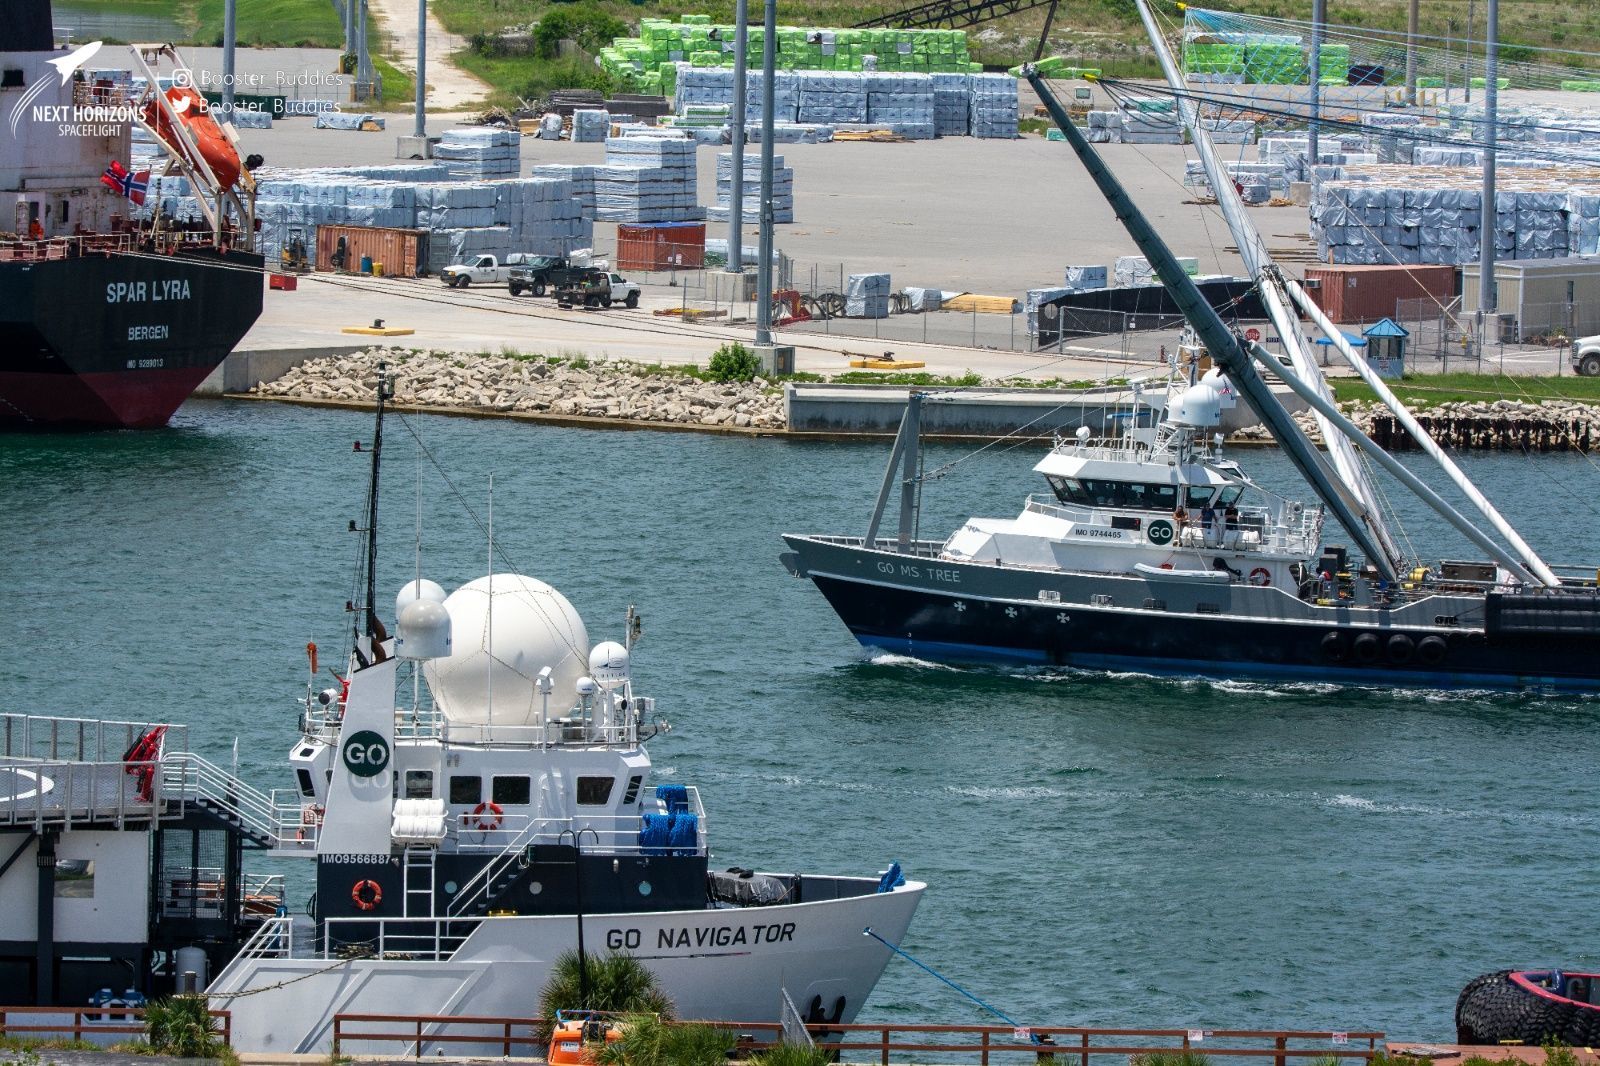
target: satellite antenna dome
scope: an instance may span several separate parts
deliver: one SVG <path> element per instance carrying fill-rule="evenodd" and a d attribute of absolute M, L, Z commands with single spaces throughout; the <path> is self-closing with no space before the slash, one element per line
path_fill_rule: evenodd
<path fill-rule="evenodd" d="M 582 676 L 577 679 L 574 688 L 577 695 L 582 698 L 587 698 L 593 696 L 599 691 L 599 687 L 593 678 L 586 676 Z"/>
<path fill-rule="evenodd" d="M 429 660 L 424 667 L 425 678 L 440 709 L 453 724 L 511 726 L 540 725 L 543 721 L 543 698 L 536 680 L 547 666 L 554 692 L 571 692 L 585 668 L 589 646 L 585 625 L 572 604 L 554 588 L 534 578 L 513 574 L 496 574 L 473 581 L 457 589 L 443 602 L 452 623 L 454 640 L 450 656 Z"/>
<path fill-rule="evenodd" d="M 1076 439 L 1081 443 L 1087 442 L 1091 436 L 1091 430 L 1086 426 L 1079 426 L 1075 433 Z"/>
<path fill-rule="evenodd" d="M 407 583 L 396 596 L 395 617 L 399 619 L 408 605 L 419 600 L 425 600 L 441 604 L 446 601 L 446 594 L 443 588 L 433 581 L 420 578 Z"/>
<path fill-rule="evenodd" d="M 421 661 L 449 657 L 452 647 L 452 626 L 450 614 L 443 603 L 428 599 L 416 599 L 404 606 L 399 612 L 396 651 L 400 659 Z"/>
<path fill-rule="evenodd" d="M 1184 390 L 1171 414 L 1172 421 L 1195 428 L 1216 426 L 1220 423 L 1222 402 L 1221 396 L 1216 387 L 1204 380 Z"/>
<path fill-rule="evenodd" d="M 589 674 L 600 686 L 608 690 L 618 688 L 628 680 L 630 656 L 628 651 L 622 644 L 612 641 L 606 641 L 594 646 L 588 657 Z"/>

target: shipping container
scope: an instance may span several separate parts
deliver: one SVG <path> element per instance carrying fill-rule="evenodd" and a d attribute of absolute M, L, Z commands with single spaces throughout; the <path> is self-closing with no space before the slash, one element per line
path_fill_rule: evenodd
<path fill-rule="evenodd" d="M 622 271 L 638 271 L 647 272 L 702 269 L 704 261 L 705 223 L 674 222 L 654 224 L 619 224 L 617 228 L 617 268 Z"/>
<path fill-rule="evenodd" d="M 1342 326 L 1374 323 L 1384 318 L 1415 317 L 1415 312 L 1396 311 L 1400 301 L 1422 301 L 1422 306 L 1436 312 L 1451 302 L 1457 291 L 1457 268 L 1449 265 L 1343 265 L 1306 268 L 1304 277 L 1306 291 L 1329 318 Z"/>
<path fill-rule="evenodd" d="M 316 270 L 357 273 L 364 258 L 382 265 L 382 274 L 403 277 L 417 277 L 427 264 L 426 233 L 422 230 L 379 228 L 345 225 L 323 225 L 317 227 Z"/>

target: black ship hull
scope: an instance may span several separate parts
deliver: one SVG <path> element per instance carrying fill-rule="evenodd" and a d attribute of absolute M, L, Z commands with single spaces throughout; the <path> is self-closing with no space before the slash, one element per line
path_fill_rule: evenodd
<path fill-rule="evenodd" d="M 143 428 L 164 425 L 176 409 L 226 357 L 259 317 L 263 300 L 262 256 L 251 253 L 206 249 L 170 254 L 89 253 L 68 258 L 0 261 L 0 428 L 116 427 Z"/>
<path fill-rule="evenodd" d="M 932 661 L 1013 664 L 1203 677 L 1440 688 L 1600 691 L 1600 597 L 1592 589 L 1566 594 L 1440 592 L 1389 609 L 1307 603 L 1289 591 L 1239 584 L 1211 585 L 1107 574 L 1078 574 L 937 560 L 924 543 L 921 555 L 865 549 L 857 539 L 790 537 L 786 566 L 814 582 L 861 645 Z"/>

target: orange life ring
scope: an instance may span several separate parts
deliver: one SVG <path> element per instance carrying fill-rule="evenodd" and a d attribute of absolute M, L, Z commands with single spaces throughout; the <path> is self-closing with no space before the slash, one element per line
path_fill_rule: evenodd
<path fill-rule="evenodd" d="M 372 911 L 381 903 L 383 896 L 381 888 L 376 882 L 369 879 L 356 882 L 352 889 L 352 900 L 361 911 Z M 365 894 L 370 888 L 370 898 Z"/>
<path fill-rule="evenodd" d="M 1259 587 L 1271 586 L 1271 576 L 1269 571 L 1263 567 L 1256 567 L 1250 573 L 1248 579 L 1250 584 Z"/>
<path fill-rule="evenodd" d="M 470 814 L 463 815 L 463 823 L 471 828 L 484 832 L 495 830 L 500 827 L 503 814 L 503 809 L 492 800 L 479 803 Z"/>

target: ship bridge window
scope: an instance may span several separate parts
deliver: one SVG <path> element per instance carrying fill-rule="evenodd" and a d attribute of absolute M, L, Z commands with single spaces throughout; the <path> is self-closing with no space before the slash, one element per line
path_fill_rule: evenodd
<path fill-rule="evenodd" d="M 1238 486 L 1229 486 L 1222 489 L 1218 495 L 1217 506 L 1227 507 L 1235 505 L 1243 494 L 1243 488 Z"/>
<path fill-rule="evenodd" d="M 434 787 L 434 772 L 430 770 L 406 770 L 405 775 L 405 799 L 433 799 Z"/>
<path fill-rule="evenodd" d="M 503 805 L 528 805 L 531 801 L 531 779 L 527 776 L 495 776 L 493 779 L 492 796 L 495 803 Z"/>
<path fill-rule="evenodd" d="M 1191 510 L 1198 510 L 1204 507 L 1211 501 L 1215 490 L 1209 486 L 1190 486 L 1186 492 L 1187 508 Z"/>
<path fill-rule="evenodd" d="M 310 798 L 315 795 L 314 781 L 308 769 L 301 767 L 296 769 L 298 785 L 302 796 Z"/>
<path fill-rule="evenodd" d="M 477 776 L 451 776 L 449 784 L 449 802 L 453 804 L 472 805 L 482 801 L 482 779 Z"/>
<path fill-rule="evenodd" d="M 577 804 L 582 805 L 600 806 L 607 803 L 615 781 L 610 777 L 579 777 L 577 783 Z"/>
<path fill-rule="evenodd" d="M 1178 487 L 1171 484 L 1157 484 L 1100 479 L 1084 479 L 1050 476 L 1047 479 L 1060 502 L 1072 505 L 1172 512 L 1177 507 Z"/>

